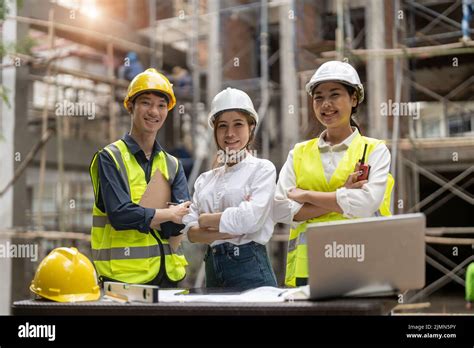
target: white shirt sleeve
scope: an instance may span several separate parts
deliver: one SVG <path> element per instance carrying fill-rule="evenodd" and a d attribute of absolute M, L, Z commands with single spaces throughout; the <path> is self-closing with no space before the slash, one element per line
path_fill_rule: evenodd
<path fill-rule="evenodd" d="M 276 170 L 273 164 L 269 161 L 265 161 L 263 167 L 255 169 L 258 171 L 250 184 L 250 199 L 242 202 L 236 207 L 229 207 L 225 209 L 221 216 L 219 228 L 219 232 L 237 235 L 241 235 L 253 233 L 260 231 L 268 218 L 271 218 L 272 202 L 275 192 Z"/>
<path fill-rule="evenodd" d="M 353 189 L 339 188 L 336 192 L 336 196 L 337 202 L 343 211 L 343 215 L 348 218 L 361 217 L 371 217 L 377 212 L 383 200 L 387 182 L 387 178 L 390 168 L 391 156 L 386 144 L 378 144 L 369 157 L 368 162 L 370 169 L 368 183 L 364 185 L 361 189 Z"/>
<path fill-rule="evenodd" d="M 287 194 L 289 189 L 296 187 L 296 177 L 293 164 L 293 149 L 289 153 L 288 157 L 280 172 L 273 203 L 273 221 L 288 224 L 294 226 L 295 222 L 293 221 L 295 213 L 296 215 L 303 205 L 288 198 Z"/>
<path fill-rule="evenodd" d="M 203 179 L 203 175 L 200 175 L 196 181 L 194 187 L 194 192 L 193 196 L 192 203 L 189 208 L 189 213 L 183 217 L 182 222 L 185 226 L 181 233 L 184 234 L 184 240 L 188 240 L 187 233 L 191 227 L 199 225 L 198 221 L 199 215 L 199 209 L 198 194 L 202 186 Z"/>

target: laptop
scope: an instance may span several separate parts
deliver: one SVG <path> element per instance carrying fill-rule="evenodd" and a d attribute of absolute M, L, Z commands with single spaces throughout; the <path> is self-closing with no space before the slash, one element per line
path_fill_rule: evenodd
<path fill-rule="evenodd" d="M 381 294 L 393 294 L 405 291 L 423 288 L 425 284 L 425 229 L 426 219 L 423 214 L 407 214 L 388 217 L 378 217 L 309 224 L 306 233 L 309 261 L 309 299 L 319 299 L 346 296 L 367 296 Z"/>

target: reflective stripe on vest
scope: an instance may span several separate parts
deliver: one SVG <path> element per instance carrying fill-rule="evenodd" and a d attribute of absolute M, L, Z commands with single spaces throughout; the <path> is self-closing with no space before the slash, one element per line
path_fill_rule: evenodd
<path fill-rule="evenodd" d="M 168 182 L 170 185 L 171 186 L 174 181 L 175 178 L 177 173 L 178 165 L 177 160 L 173 159 L 171 156 L 166 153 L 165 155 L 167 166 L 169 176 L 168 181 Z"/>
<path fill-rule="evenodd" d="M 375 139 L 363 137 L 359 133 L 351 143 L 328 183 L 324 173 L 324 168 L 321 160 L 318 145 L 318 138 L 297 144 L 294 149 L 293 156 L 294 160 L 293 164 L 296 177 L 296 186 L 301 189 L 325 192 L 334 192 L 338 188 L 343 186 L 348 177 L 353 171 L 356 164 L 362 156 L 364 145 L 368 145 L 366 159 L 370 154 L 382 141 Z M 306 227 L 308 223 L 332 221 L 347 219 L 341 214 L 333 212 L 309 220 L 300 224 L 294 229 L 290 229 L 290 237 L 288 243 L 287 263 L 285 281 L 286 285 L 291 286 L 296 286 L 296 278 L 308 278 L 307 251 L 307 242 Z M 383 200 L 378 210 L 375 215 L 381 215 L 386 216 L 391 215 L 390 208 L 391 192 L 394 184 L 393 177 L 389 174 L 387 180 L 387 185 Z"/>
<path fill-rule="evenodd" d="M 108 217 L 106 216 L 93 216 L 92 221 L 92 226 L 95 227 L 103 228 L 108 224 L 110 223 Z"/>
<path fill-rule="evenodd" d="M 161 256 L 161 251 L 158 245 L 142 247 L 127 247 L 121 248 L 99 249 L 92 249 L 92 255 L 95 261 L 125 260 L 126 259 L 145 259 L 150 257 L 154 257 Z M 164 244 L 163 247 L 165 255 L 171 255 L 172 253 L 171 248 L 169 244 Z"/>
<path fill-rule="evenodd" d="M 288 252 L 292 252 L 292 251 L 296 250 L 297 244 L 297 239 L 299 238 L 295 238 L 288 241 Z"/>
<path fill-rule="evenodd" d="M 111 144 L 106 147 L 106 149 L 108 149 L 112 152 L 113 156 L 112 157 L 117 163 L 119 167 L 119 172 L 123 179 L 125 183 L 129 182 L 127 173 L 126 168 L 123 161 L 120 150 L 115 144 Z M 126 185 L 127 189 L 127 192 L 130 196 L 130 192 L 129 185 Z"/>

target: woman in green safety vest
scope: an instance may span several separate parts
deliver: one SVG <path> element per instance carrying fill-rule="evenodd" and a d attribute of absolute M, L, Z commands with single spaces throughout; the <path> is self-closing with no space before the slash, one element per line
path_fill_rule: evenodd
<path fill-rule="evenodd" d="M 288 248 L 285 282 L 287 286 L 299 286 L 307 284 L 308 272 L 308 260 L 305 230 L 308 223 L 331 221 L 352 218 L 380 215 L 390 215 L 390 203 L 393 179 L 389 172 L 391 156 L 383 141 L 362 136 L 358 126 L 353 117 L 364 98 L 364 88 L 355 69 L 348 63 L 337 61 L 329 61 L 320 66 L 305 87 L 312 99 L 314 112 L 318 121 L 326 128 L 319 137 L 297 144 L 290 152 L 286 162 L 282 168 L 277 185 L 274 206 L 274 221 L 291 224 Z"/>

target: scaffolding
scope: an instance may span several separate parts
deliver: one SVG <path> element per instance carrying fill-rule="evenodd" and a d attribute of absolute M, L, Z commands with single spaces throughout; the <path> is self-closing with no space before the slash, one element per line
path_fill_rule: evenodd
<path fill-rule="evenodd" d="M 281 126 L 277 133 L 282 142 L 281 149 L 287 149 L 302 138 L 311 117 L 303 87 L 312 71 L 297 72 L 293 39 L 295 35 L 294 22 L 288 14 L 296 10 L 293 1 L 273 1 L 225 6 L 218 1 L 209 1 L 205 7 L 197 0 L 181 3 L 182 9 L 175 8 L 177 16 L 158 20 L 150 14 L 150 24 L 141 34 L 148 35 L 150 44 L 146 46 L 111 35 L 104 35 L 93 30 L 56 22 L 52 11 L 48 20 L 9 15 L 8 19 L 49 30 L 50 51 L 54 51 L 54 30 L 67 35 L 91 36 L 105 48 L 107 59 L 107 72 L 105 76 L 68 68 L 55 63 L 65 57 L 54 57 L 43 61 L 29 57 L 21 57 L 35 69 L 43 71 L 43 75 L 30 74 L 31 80 L 44 82 L 47 86 L 62 87 L 59 79 L 51 77 L 63 74 L 91 80 L 95 83 L 104 83 L 110 86 L 110 99 L 103 117 L 106 121 L 105 130 L 110 142 L 117 137 L 118 102 L 128 82 L 115 78 L 113 68 L 115 49 L 126 50 L 131 49 L 150 56 L 150 61 L 163 67 L 164 45 L 174 45 L 185 49 L 188 66 L 192 71 L 194 88 L 189 109 L 191 125 L 187 131 L 192 139 L 204 139 L 204 145 L 193 143 L 195 166 L 189 182 L 192 191 L 194 178 L 210 165 L 206 159 L 211 137 L 204 129 L 206 108 L 213 96 L 225 85 L 244 86 L 254 90 L 262 120 L 259 127 L 263 155 L 267 158 L 274 157 L 275 148 L 271 133 L 276 121 L 269 116 L 275 108 L 275 96 L 282 95 L 278 113 L 289 116 L 281 118 Z M 458 41 L 461 27 L 458 16 L 463 1 L 425 1 L 397 0 L 385 9 L 378 0 L 366 2 L 365 45 L 361 33 L 354 33 L 351 21 L 351 6 L 347 0 L 336 0 L 333 7 L 337 20 L 334 50 L 330 49 L 331 45 L 316 54 L 316 64 L 328 59 L 344 57 L 354 62 L 367 62 L 368 90 L 382 94 L 369 98 L 368 114 L 373 135 L 389 139 L 388 119 L 377 117 L 378 106 L 387 96 L 385 80 L 390 82 L 394 101 L 408 100 L 417 91 L 443 103 L 443 119 L 448 118 L 446 113 L 451 107 L 466 113 L 472 112 L 468 105 L 464 107 L 450 100 L 473 83 L 472 75 L 462 81 L 446 95 L 442 95 L 413 78 L 417 67 L 408 65 L 410 61 L 435 57 L 457 57 L 474 53 L 474 41 Z M 255 22 L 256 14 L 260 17 L 257 25 L 260 57 L 260 72 L 258 78 L 225 81 L 223 74 L 233 63 L 233 59 L 223 62 L 222 41 L 218 34 L 222 31 L 221 15 L 242 16 L 248 22 Z M 416 154 L 425 143 L 414 140 L 419 132 L 420 122 L 416 126 L 410 118 L 407 135 L 410 140 L 409 159 L 400 154 L 400 117 L 394 117 L 391 126 L 392 169 L 405 192 L 412 192 L 411 197 L 402 197 L 402 192 L 398 192 L 393 207 L 399 211 L 418 211 L 430 201 L 419 202 L 418 173 L 434 181 L 432 170 L 424 171 Z M 41 113 L 41 133 L 45 134 L 51 120 L 55 119 L 58 159 L 62 157 L 62 135 L 69 135 L 69 120 L 56 119 L 45 106 Z M 269 12 L 272 8 L 278 11 L 280 31 L 280 49 L 269 56 Z M 437 183 L 445 187 L 452 187 L 462 193 L 461 197 L 471 204 L 472 196 L 455 181 L 438 176 Z M 281 75 L 285 76 L 285 83 L 278 85 L 269 78 L 269 67 L 280 58 Z M 201 42 L 207 42 L 208 52 L 212 52 L 212 61 L 205 71 L 199 63 Z M 392 18 L 392 34 L 385 36 L 381 29 L 386 18 Z M 41 149 L 40 182 L 44 181 L 45 151 Z M 250 42 L 235 55 L 244 57 L 254 45 Z M 391 36 L 391 47 L 380 48 L 386 36 Z M 289 105 L 300 111 L 296 118 L 288 110 Z M 399 209 L 395 203 L 402 200 L 410 205 Z M 442 135 L 449 136 L 448 124 L 445 120 Z M 281 164 L 286 158 L 285 150 L 277 161 Z M 63 172 L 62 161 L 58 160 L 58 171 Z M 201 93 L 203 80 L 207 89 L 207 93 Z M 150 1 L 151 9 L 156 8 L 156 1 Z M 394 69 L 388 74 L 388 61 Z M 464 178 L 470 170 L 469 166 L 464 169 Z M 412 171 L 415 175 L 406 174 L 405 169 Z M 405 190 L 411 185 L 415 190 Z M 417 20 L 424 21 L 417 25 Z"/>
<path fill-rule="evenodd" d="M 28 105 L 28 125 L 40 134 L 25 152 L 27 156 L 16 170 L 12 180 L 0 189 L 0 198 L 15 182 L 19 182 L 28 165 L 39 167 L 39 202 L 44 195 L 44 183 L 48 176 L 48 165 L 55 164 L 58 175 L 57 213 L 39 210 L 39 216 L 29 215 L 35 228 L 43 228 L 47 219 L 56 219 L 53 230 L 66 231 L 70 228 L 64 176 L 67 171 L 78 163 L 69 163 L 65 151 L 69 140 L 77 138 L 85 143 L 98 136 L 102 144 L 114 141 L 128 125 L 128 117 L 120 107 L 128 82 L 115 77 L 114 63 L 124 52 L 132 50 L 147 58 L 150 65 L 163 69 L 178 65 L 189 68 L 194 86 L 189 95 L 179 95 L 171 132 L 161 132 L 162 140 L 192 138 L 194 165 L 189 181 L 190 192 L 197 176 L 211 166 L 212 135 L 207 128 L 207 110 L 214 95 L 227 86 L 244 89 L 252 96 L 261 118 L 258 129 L 262 157 L 272 160 L 278 169 L 295 143 L 304 139 L 315 122 L 304 86 L 318 65 L 329 59 L 347 59 L 366 75 L 369 104 L 360 107 L 369 114 L 369 135 L 386 139 L 392 154 L 392 172 L 397 182 L 393 211 L 399 213 L 422 211 L 430 218 L 454 197 L 473 205 L 474 197 L 469 191 L 473 183 L 474 143 L 472 135 L 450 137 L 449 113 L 473 115 L 472 106 L 465 92 L 473 86 L 472 63 L 463 62 L 466 77 L 453 84 L 447 93 L 440 92 L 439 84 L 428 84 L 421 79 L 424 60 L 434 59 L 440 67 L 474 54 L 474 41 L 461 41 L 460 13 L 462 0 L 450 1 L 433 0 L 355 1 L 263 0 L 243 4 L 239 1 L 174 1 L 173 17 L 157 19 L 159 2 L 150 0 L 149 24 L 135 36 L 127 37 L 60 21 L 52 10 L 48 18 L 33 18 L 13 14 L 6 19 L 49 34 L 45 56 L 16 56 L 28 65 L 28 81 L 43 83 L 48 92 L 41 108 Z M 392 98 L 394 103 L 419 102 L 421 98 L 438 101 L 441 109 L 439 138 L 425 140 L 422 121 L 397 117 L 379 117 L 380 103 Z M 56 117 L 50 107 L 67 88 L 76 94 L 81 90 L 94 94 L 102 111 L 98 116 L 100 126 L 77 126 L 73 120 Z M 71 56 L 54 50 L 59 37 L 93 48 L 104 59 L 105 67 L 100 72 L 66 66 L 60 62 Z M 245 44 L 237 40 L 231 51 L 225 44 L 226 25 L 236 19 L 251 32 Z M 313 6 L 318 15 L 310 30 L 318 31 L 318 40 L 298 46 L 305 29 L 300 23 L 306 15 L 304 6 Z M 279 225 L 273 239 L 280 255 L 285 253 L 286 231 Z M 245 58 L 251 60 L 250 72 L 241 77 L 228 73 Z M 425 197 L 421 195 L 422 177 L 440 186 Z M 55 159 L 48 162 L 46 146 L 54 146 Z M 312 58 L 310 67 L 299 64 L 304 53 Z M 363 27 L 356 30 L 355 22 L 363 9 Z M 68 76 L 90 84 L 73 84 Z M 461 160 L 449 161 L 455 151 Z M 334 31 L 335 35 L 319 34 L 329 30 Z M 39 161 L 35 161 L 36 153 L 41 153 Z M 58 5 L 49 4 L 59 13 Z"/>
<path fill-rule="evenodd" d="M 336 3 L 337 27 L 335 49 L 319 52 L 322 60 L 345 57 L 351 61 L 366 63 L 369 95 L 371 100 L 373 91 L 383 91 L 385 98 L 376 98 L 375 108 L 380 108 L 381 100 L 387 100 L 386 89 L 392 86 L 394 103 L 399 103 L 413 98 L 414 92 L 418 91 L 444 104 L 442 118 L 447 119 L 447 106 L 468 114 L 474 114 L 473 109 L 451 100 L 461 91 L 471 86 L 474 80 L 472 76 L 468 76 L 455 86 L 445 95 L 437 94 L 434 89 L 437 85 L 426 86 L 416 81 L 414 77 L 416 65 L 408 66 L 410 61 L 438 57 L 450 57 L 456 62 L 461 55 L 474 55 L 474 41 L 460 41 L 461 31 L 452 31 L 446 34 L 440 34 L 438 26 L 460 29 L 460 22 L 450 17 L 459 13 L 463 1 L 433 1 L 419 2 L 398 0 L 393 2 L 393 6 L 387 9 L 379 6 L 384 2 L 370 2 L 366 9 L 367 18 L 374 18 L 375 23 L 366 23 L 367 46 L 376 35 L 383 36 L 384 21 L 398 18 L 391 27 L 392 47 L 383 48 L 378 44 L 367 48 L 354 46 L 349 24 L 343 25 L 347 11 L 343 11 L 349 2 L 341 0 Z M 392 203 L 393 210 L 399 213 L 418 211 L 448 190 L 472 205 L 474 197 L 466 189 L 472 181 L 464 182 L 461 187 L 456 184 L 471 175 L 473 158 L 469 150 L 474 144 L 473 138 L 463 138 L 461 148 L 458 139 L 449 138 L 446 120 L 441 133 L 447 140 L 433 142 L 428 139 L 416 139 L 419 135 L 420 125 L 409 119 L 407 139 L 400 139 L 400 115 L 393 115 L 392 131 L 390 144 L 392 157 L 392 173 L 399 183 L 395 198 Z M 426 149 L 440 148 L 444 147 L 461 150 L 468 159 L 466 164 L 454 163 L 448 170 L 461 170 L 460 174 L 449 180 L 433 170 L 425 167 L 418 153 Z M 386 131 L 376 126 L 380 123 L 379 109 L 369 110 L 369 122 L 370 126 L 369 135 L 388 139 L 389 135 Z M 420 201 L 420 189 L 419 178 L 420 174 L 441 186 L 432 194 Z M 387 78 L 388 66 L 380 70 L 380 58 L 385 66 L 392 60 L 394 78 Z M 438 202 L 424 211 L 428 215 L 443 205 Z M 429 21 L 419 28 L 415 25 L 418 16 Z M 299 73 L 302 80 L 307 80 L 311 71 Z M 444 5 L 440 12 L 432 9 Z M 452 196 L 443 197 L 443 202 L 449 200 Z M 303 110 L 303 119 L 307 114 L 307 110 Z M 439 166 L 446 171 L 446 166 Z M 364 46 L 360 40 L 359 45 Z M 373 75 L 368 74 L 373 70 Z"/>

